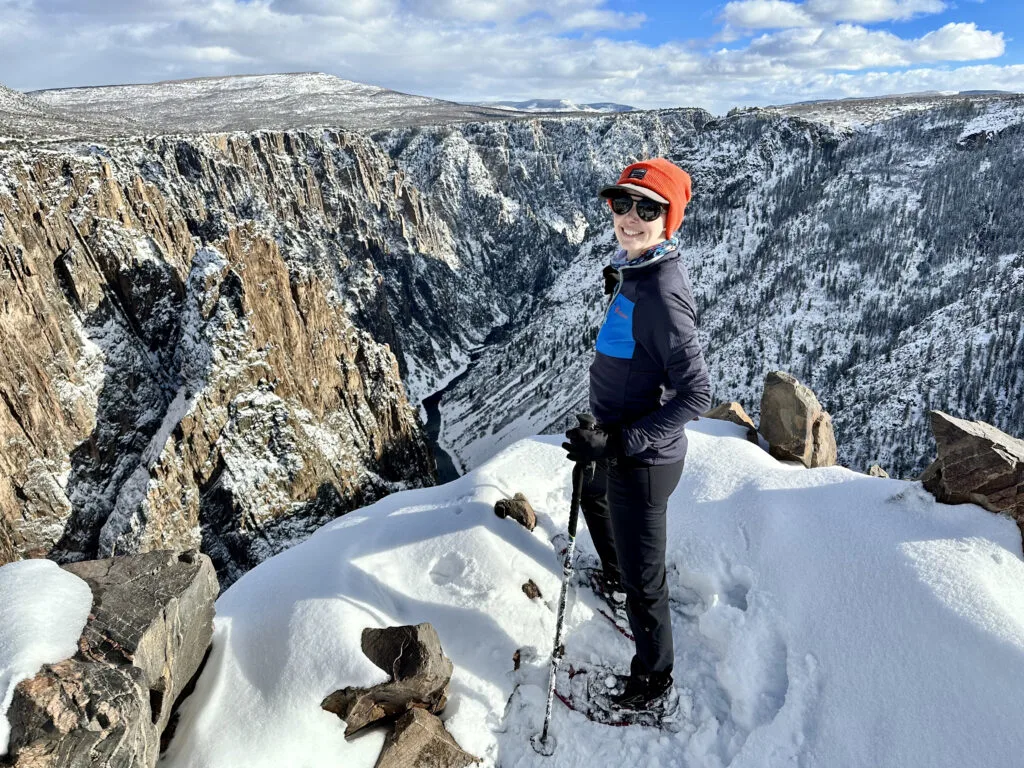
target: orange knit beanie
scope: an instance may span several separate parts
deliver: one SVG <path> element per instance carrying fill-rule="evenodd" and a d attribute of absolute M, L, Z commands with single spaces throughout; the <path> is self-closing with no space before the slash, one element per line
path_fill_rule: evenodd
<path fill-rule="evenodd" d="M 666 217 L 666 237 L 670 239 L 683 221 L 685 208 L 692 196 L 692 188 L 691 179 L 688 173 L 664 158 L 656 158 L 631 164 L 623 170 L 617 183 L 603 188 L 600 193 L 603 198 L 623 191 L 644 195 L 644 190 L 652 191 L 655 195 L 645 195 L 668 205 Z"/>

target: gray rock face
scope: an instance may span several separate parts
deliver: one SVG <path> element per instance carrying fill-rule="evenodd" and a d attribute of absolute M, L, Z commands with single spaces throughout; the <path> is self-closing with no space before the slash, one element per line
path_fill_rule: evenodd
<path fill-rule="evenodd" d="M 394 730 L 387 737 L 374 768 L 463 768 L 477 762 L 477 758 L 463 750 L 446 730 L 440 719 L 422 709 L 409 710 L 396 722 Z"/>
<path fill-rule="evenodd" d="M 869 476 L 877 477 L 882 478 L 890 478 L 889 474 L 882 468 L 878 464 L 874 464 L 869 468 L 868 473 Z"/>
<path fill-rule="evenodd" d="M 160 750 L 160 735 L 168 723 L 175 700 L 199 668 L 211 639 L 214 604 L 219 589 L 211 560 L 193 551 L 178 553 L 159 551 L 141 555 L 75 563 L 63 567 L 87 581 L 93 593 L 93 607 L 79 643 L 79 651 L 72 659 L 44 667 L 40 673 L 16 686 L 9 713 L 12 728 L 8 759 L 20 768 L 43 766 L 155 766 Z"/>
<path fill-rule="evenodd" d="M 77 768 L 155 766 L 159 752 L 159 732 L 150 719 L 149 699 L 141 670 L 128 664 L 114 666 L 85 660 L 77 656 L 54 665 L 47 665 L 34 677 L 19 684 L 16 688 L 8 716 L 12 728 L 7 763 L 0 759 L 0 764 L 23 768 Z"/>
<path fill-rule="evenodd" d="M 501 499 L 495 503 L 494 512 L 500 518 L 511 518 L 532 532 L 536 525 L 536 516 L 532 506 L 523 494 L 517 492 L 511 499 Z"/>
<path fill-rule="evenodd" d="M 363 651 L 372 662 L 390 676 L 389 681 L 370 687 L 347 687 L 331 694 L 321 702 L 322 708 L 338 715 L 347 722 L 345 736 L 349 737 L 366 726 L 387 718 L 392 718 L 414 708 L 422 708 L 434 713 L 442 711 L 447 702 L 447 688 L 453 669 L 452 662 L 444 655 L 435 629 L 428 622 L 412 626 L 391 627 L 380 629 L 364 628 L 361 641 Z"/>
<path fill-rule="evenodd" d="M 725 402 L 702 415 L 705 418 L 721 420 L 727 421 L 748 428 L 747 439 L 756 444 L 758 443 L 757 430 L 753 421 L 738 402 Z"/>
<path fill-rule="evenodd" d="M 921 479 L 924 485 L 939 501 L 952 504 L 975 503 L 991 511 L 1004 512 L 1012 516 L 1024 532 L 1024 440 L 1013 437 L 986 423 L 959 419 L 941 411 L 933 410 L 930 415 L 932 429 L 938 448 L 938 457 L 926 470 Z"/>
<path fill-rule="evenodd" d="M 818 467 L 831 466 L 836 463 L 837 449 L 830 415 L 824 411 L 813 392 L 794 377 L 784 372 L 775 371 L 767 373 L 760 407 L 761 417 L 760 432 L 769 442 L 771 455 L 779 459 L 800 461 L 807 467 Z"/>

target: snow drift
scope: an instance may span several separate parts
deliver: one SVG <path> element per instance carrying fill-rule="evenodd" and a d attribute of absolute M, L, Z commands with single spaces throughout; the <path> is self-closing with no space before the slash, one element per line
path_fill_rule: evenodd
<path fill-rule="evenodd" d="M 669 506 L 669 564 L 676 644 L 676 678 L 686 718 L 678 734 L 640 727 L 607 728 L 556 705 L 551 729 L 559 741 L 555 759 L 536 756 L 527 741 L 540 727 L 561 570 L 550 539 L 567 527 L 571 468 L 553 436 L 522 440 L 461 479 L 444 486 L 398 493 L 323 527 L 305 542 L 259 565 L 224 593 L 218 603 L 213 653 L 164 760 L 167 766 L 373 766 L 384 736 L 380 731 L 345 742 L 342 721 L 318 708 L 322 697 L 339 687 L 377 683 L 384 676 L 359 650 L 362 627 L 432 622 L 455 666 L 445 724 L 461 745 L 489 765 L 810 766 L 1010 765 L 1020 758 L 1019 712 L 1024 708 L 1024 567 L 1015 523 L 972 506 L 938 505 L 917 483 L 871 478 L 839 467 L 809 470 L 773 460 L 729 423 L 704 420 L 691 426 L 687 468 Z M 627 665 L 633 648 L 597 611 L 597 598 L 583 590 L 569 600 L 566 659 Z M 537 510 L 538 526 L 532 533 L 492 513 L 494 501 L 522 490 Z M 529 578 L 539 584 L 544 599 L 530 601 L 520 589 Z M 511 655 L 523 648 L 524 666 L 514 673 Z M 591 548 L 584 529 L 579 546 Z"/>

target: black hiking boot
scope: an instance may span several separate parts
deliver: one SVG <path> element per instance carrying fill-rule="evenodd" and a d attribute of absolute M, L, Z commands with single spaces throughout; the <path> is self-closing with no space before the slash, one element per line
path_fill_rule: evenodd
<path fill-rule="evenodd" d="M 671 671 L 659 673 L 633 673 L 625 678 L 625 689 L 620 693 L 612 694 L 609 699 L 613 706 L 621 710 L 638 711 L 656 710 L 664 706 L 666 695 L 671 693 L 673 686 L 673 679 Z"/>

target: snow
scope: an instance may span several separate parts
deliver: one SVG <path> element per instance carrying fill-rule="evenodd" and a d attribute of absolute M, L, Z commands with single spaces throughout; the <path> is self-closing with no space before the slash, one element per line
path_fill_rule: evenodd
<path fill-rule="evenodd" d="M 1006 128 L 1020 123 L 1024 112 L 1024 103 L 1017 101 L 997 101 L 981 105 L 980 114 L 969 121 L 965 124 L 957 140 L 962 141 L 967 138 L 983 131 L 996 134 Z"/>
<path fill-rule="evenodd" d="M 839 467 L 810 470 L 774 460 L 733 424 L 703 420 L 691 425 L 686 472 L 669 505 L 668 557 L 676 652 L 675 673 L 685 716 L 680 732 L 598 726 L 556 702 L 551 729 L 558 741 L 555 761 L 534 754 L 528 738 L 540 729 L 561 572 L 551 539 L 567 527 L 571 471 L 554 435 L 520 441 L 458 480 L 444 486 L 400 492 L 324 526 L 305 542 L 264 562 L 229 588 L 218 600 L 213 652 L 162 765 L 178 768 L 210 765 L 373 766 L 383 739 L 384 728 L 346 742 L 341 721 L 318 708 L 323 697 L 339 687 L 376 683 L 385 677 L 359 650 L 363 627 L 431 621 L 455 667 L 445 724 L 462 746 L 491 766 L 745 766 L 1012 765 L 1018 761 L 1021 741 L 1017 716 L 1024 704 L 1024 575 L 1020 535 L 1013 522 L 972 505 L 939 505 L 915 482 L 872 478 Z M 566 631 L 567 661 L 627 664 L 633 648 L 596 610 L 596 598 L 585 591 L 570 594 Z M 496 499 L 523 491 L 535 507 L 539 523 L 533 533 L 492 514 Z M 520 589 L 531 578 L 544 598 L 531 602 Z M 511 654 L 521 648 L 525 664 L 514 673 Z M 580 549 L 593 551 L 589 537 L 581 526 Z"/>
<path fill-rule="evenodd" d="M 86 582 L 48 560 L 24 560 L 0 566 L 0 756 L 6 755 L 11 730 L 7 715 L 17 683 L 35 675 L 44 664 L 56 663 L 75 655 L 77 644 L 92 606 L 92 593 Z"/>

